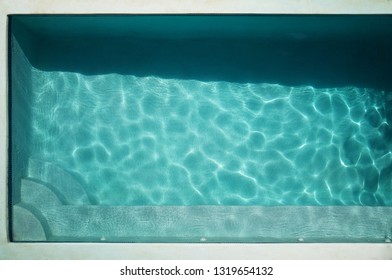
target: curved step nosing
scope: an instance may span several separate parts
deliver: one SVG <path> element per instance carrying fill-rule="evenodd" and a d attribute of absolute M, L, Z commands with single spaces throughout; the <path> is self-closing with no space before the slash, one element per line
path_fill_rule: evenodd
<path fill-rule="evenodd" d="M 74 175 L 56 164 L 37 159 L 31 158 L 30 157 L 28 165 L 28 177 L 39 181 L 44 182 L 52 186 L 58 191 L 55 193 L 61 193 L 68 203 L 68 204 L 85 205 L 91 205 L 93 201 L 89 196 L 84 187 Z M 59 180 L 59 178 L 52 174 L 56 172 L 62 175 L 69 181 L 68 184 L 64 181 Z M 72 191 L 64 191 L 67 187 L 72 188 Z M 76 194 L 77 191 L 80 194 Z"/>
<path fill-rule="evenodd" d="M 23 181 L 34 182 L 32 183 L 38 184 L 44 187 L 49 191 L 53 193 L 62 204 L 63 205 L 71 205 L 67 200 L 65 196 L 56 188 L 52 185 L 50 183 L 44 182 L 38 179 L 29 177 L 25 177 L 27 178 L 23 178 L 22 181 L 21 187 L 23 190 L 24 184 L 23 186 Z M 22 198 L 21 202 L 24 202 Z"/>
<path fill-rule="evenodd" d="M 13 206 L 12 215 L 12 219 L 13 235 L 12 237 L 13 241 L 47 241 L 51 235 L 51 230 L 48 222 L 42 213 L 38 209 L 31 205 L 24 203 L 20 203 Z M 38 227 L 38 223 L 41 229 L 44 236 L 40 238 L 36 236 L 34 238 L 34 232 L 32 235 L 30 231 L 24 237 L 20 236 L 18 238 L 17 234 L 18 230 L 17 226 L 17 222 L 25 224 L 30 221 L 21 221 L 22 217 L 17 217 L 18 208 L 26 212 L 35 218 Z M 37 234 L 38 236 L 41 234 Z M 31 228 L 28 229 L 31 230 Z"/>

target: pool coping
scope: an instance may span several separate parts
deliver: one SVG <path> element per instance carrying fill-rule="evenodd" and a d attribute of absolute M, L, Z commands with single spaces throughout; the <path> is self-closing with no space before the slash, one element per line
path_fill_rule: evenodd
<path fill-rule="evenodd" d="M 1 87 L 0 108 L 0 214 L 0 259 L 392 259 L 392 243 L 330 243 L 326 244 L 318 243 L 307 244 L 283 243 L 253 244 L 249 243 L 211 244 L 167 243 L 60 243 L 10 243 L 7 230 L 8 226 L 7 199 L 7 104 L 7 62 L 0 66 L 0 83 Z M 147 3 L 143 0 L 125 1 L 118 1 L 115 6 L 110 1 L 100 0 L 71 0 L 64 6 L 64 1 L 56 0 L 22 0 L 17 2 L 10 0 L 0 2 L 0 31 L 3 39 L 0 48 L 0 55 L 7 58 L 7 15 L 14 14 L 205 14 L 219 14 L 223 13 L 232 14 L 392 14 L 392 2 L 385 0 L 360 0 L 356 1 L 346 0 L 342 1 L 336 0 L 326 2 L 321 0 L 295 0 L 288 3 L 283 0 L 272 1 L 238 0 L 204 1 L 191 0 L 187 1 L 167 0 Z"/>
<path fill-rule="evenodd" d="M 201 244 L 155 243 L 151 244 L 147 243 L 136 243 L 132 244 L 118 243 L 106 243 L 102 244 L 86 243 L 8 243 L 1 246 L 0 259 L 26 259 L 24 260 L 37 259 L 47 260 L 56 259 L 66 259 L 77 260 L 82 259 L 99 260 L 103 259 L 110 260 L 136 259 L 147 260 L 161 260 L 165 259 L 170 260 L 192 260 L 212 259 L 219 260 L 250 259 L 281 260 L 373 260 L 392 259 L 392 244 L 272 244 Z"/>

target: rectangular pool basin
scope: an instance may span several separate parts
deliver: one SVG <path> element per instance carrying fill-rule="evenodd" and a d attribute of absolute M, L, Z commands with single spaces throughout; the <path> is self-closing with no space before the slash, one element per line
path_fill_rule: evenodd
<path fill-rule="evenodd" d="M 390 242 L 392 237 L 392 82 L 390 75 L 392 40 L 392 17 L 388 15 L 53 15 L 10 15 L 9 20 L 9 151 L 10 235 L 13 242 L 231 242 L 251 243 L 278 242 Z"/>

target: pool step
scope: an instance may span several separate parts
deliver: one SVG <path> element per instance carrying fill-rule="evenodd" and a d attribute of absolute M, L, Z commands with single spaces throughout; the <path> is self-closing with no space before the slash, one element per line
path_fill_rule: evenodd
<path fill-rule="evenodd" d="M 391 237 L 392 213 L 392 208 L 349 207 L 345 208 L 333 207 L 251 207 L 207 206 L 113 207 L 82 206 L 84 207 L 67 206 L 58 208 L 46 209 L 41 213 L 46 217 L 52 233 L 51 238 L 65 237 L 71 240 L 79 240 L 88 237 L 98 241 L 168 241 L 173 240 L 188 242 L 211 241 L 220 242 L 224 241 L 277 242 L 283 240 L 287 242 L 310 241 L 316 242 L 341 241 L 384 241 L 387 236 Z"/>
<path fill-rule="evenodd" d="M 253 206 L 249 207 L 233 206 L 99 206 L 91 205 L 81 206 L 67 205 L 55 207 L 43 207 L 39 205 L 29 205 L 35 207 L 35 212 L 39 212 L 44 230 L 47 241 L 136 242 L 382 242 L 392 239 L 392 207 L 360 207 L 350 206 L 346 207 L 288 206 L 264 207 Z M 19 235 L 19 241 L 32 241 L 36 237 L 35 232 L 33 236 Z M 41 236 L 35 241 L 40 241 Z"/>
<path fill-rule="evenodd" d="M 21 179 L 21 202 L 34 205 L 41 207 L 54 207 L 69 204 L 63 196 L 52 186 L 43 182 L 40 182 L 34 179 L 29 178 Z"/>
<path fill-rule="evenodd" d="M 22 241 L 26 242 L 33 241 L 46 241 L 48 240 L 47 236 L 47 232 L 51 231 L 48 229 L 44 229 L 43 225 L 45 221 L 41 220 L 35 215 L 33 214 L 34 210 L 30 211 L 32 209 L 26 209 L 23 204 L 13 205 L 12 216 L 13 214 L 12 220 L 13 224 L 12 228 L 12 241 Z"/>
<path fill-rule="evenodd" d="M 84 188 L 80 182 L 75 178 L 75 175 L 68 172 L 56 165 L 51 163 L 36 159 L 30 158 L 28 166 L 28 177 L 44 182 L 51 186 L 66 199 L 67 204 L 77 205 L 81 205 L 92 204 Z"/>
<path fill-rule="evenodd" d="M 22 179 L 20 202 L 13 206 L 13 241 L 48 241 L 143 242 L 381 242 L 392 240 L 392 207 L 336 206 L 276 206 L 272 207 L 256 206 L 107 206 L 91 205 L 89 200 L 81 185 L 74 180 L 71 175 L 54 165 L 43 162 L 32 160 L 29 165 L 29 176 L 34 177 Z"/>

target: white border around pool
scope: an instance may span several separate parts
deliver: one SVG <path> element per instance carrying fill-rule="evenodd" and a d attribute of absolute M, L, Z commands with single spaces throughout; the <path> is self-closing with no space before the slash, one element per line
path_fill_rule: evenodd
<path fill-rule="evenodd" d="M 0 214 L 0 259 L 392 259 L 392 243 L 378 244 L 355 243 L 351 244 L 174 244 L 170 243 L 148 244 L 141 243 L 137 244 L 55 243 L 9 243 L 8 231 L 7 192 L 7 40 L 7 15 L 13 14 L 140 14 L 235 13 L 280 14 L 392 14 L 392 1 L 386 0 L 285 0 L 217 0 L 213 1 L 199 0 L 159 0 L 154 1 L 136 0 L 109 1 L 105 0 L 70 0 L 66 1 L 54 0 L 3 0 L 0 4 L 0 63 Z"/>

